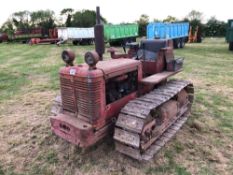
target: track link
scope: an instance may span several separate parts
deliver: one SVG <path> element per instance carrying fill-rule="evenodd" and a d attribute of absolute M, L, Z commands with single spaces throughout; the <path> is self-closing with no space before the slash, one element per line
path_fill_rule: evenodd
<path fill-rule="evenodd" d="M 194 89 L 192 83 L 182 80 L 171 80 L 164 85 L 160 86 L 149 93 L 142 96 L 131 101 L 122 108 L 117 120 L 114 131 L 114 137 L 116 148 L 116 150 L 133 158 L 140 160 L 149 160 L 170 140 L 186 121 L 189 115 L 193 101 L 194 97 Z M 162 107 L 163 106 L 170 110 L 166 114 L 171 117 L 165 118 L 159 122 L 157 113 Z M 182 93 L 183 89 L 187 94 L 187 102 L 181 105 L 177 102 L 178 94 Z"/>

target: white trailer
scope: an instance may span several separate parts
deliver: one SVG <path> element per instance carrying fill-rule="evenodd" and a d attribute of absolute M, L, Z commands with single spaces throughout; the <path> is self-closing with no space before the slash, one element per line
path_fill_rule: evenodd
<path fill-rule="evenodd" d="M 94 39 L 94 28 L 83 28 L 65 27 L 60 27 L 62 28 L 57 28 L 58 30 L 58 37 L 61 41 L 57 44 L 60 44 L 69 40 L 72 41 L 74 45 L 81 44 L 79 45 L 83 45 L 88 44 L 89 45 L 93 43 Z"/>

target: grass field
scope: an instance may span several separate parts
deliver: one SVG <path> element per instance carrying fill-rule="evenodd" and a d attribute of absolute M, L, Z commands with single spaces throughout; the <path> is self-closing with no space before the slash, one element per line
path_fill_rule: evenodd
<path fill-rule="evenodd" d="M 195 87 L 195 100 L 191 117 L 182 129 L 171 142 L 164 147 L 154 158 L 151 162 L 141 164 L 138 162 L 120 154 L 114 150 L 113 141 L 109 138 L 103 143 L 93 147 L 88 152 L 83 152 L 72 145 L 52 134 L 50 128 L 49 118 L 51 105 L 54 98 L 59 92 L 59 87 L 58 70 L 63 64 L 60 58 L 61 51 L 65 48 L 70 48 L 75 50 L 77 56 L 76 63 L 82 63 L 85 51 L 93 49 L 93 46 L 87 46 L 77 47 L 66 45 L 59 47 L 48 45 L 31 46 L 18 44 L 0 44 L 0 175 L 47 175 L 51 174 L 62 175 L 69 175 L 73 174 L 78 175 L 86 174 L 95 175 L 110 174 L 114 175 L 119 174 L 125 175 L 126 174 L 167 174 L 188 175 L 192 174 L 209 175 L 233 175 L 233 53 L 228 51 L 228 45 L 221 39 L 206 39 L 202 44 L 190 44 L 186 45 L 185 49 L 175 51 L 176 55 L 185 57 L 185 67 L 183 72 L 176 77 L 189 80 L 193 82 Z"/>

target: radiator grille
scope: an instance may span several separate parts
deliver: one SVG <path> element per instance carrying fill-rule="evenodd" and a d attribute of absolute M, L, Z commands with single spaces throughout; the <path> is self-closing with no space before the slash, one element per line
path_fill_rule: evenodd
<path fill-rule="evenodd" d="M 62 105 L 64 110 L 67 110 L 71 112 L 75 112 L 77 111 L 77 107 L 75 103 L 75 97 L 73 85 L 72 80 L 64 77 L 61 77 L 60 79 L 61 85 L 61 89 Z"/>
<path fill-rule="evenodd" d="M 79 115 L 81 115 L 88 118 L 92 121 L 97 119 L 100 114 L 100 110 L 101 88 L 101 81 L 97 79 L 94 79 L 96 80 L 91 82 L 85 81 L 76 80 L 74 84 L 76 91 L 77 99 L 77 104 L 79 111 Z"/>
<path fill-rule="evenodd" d="M 95 78 L 97 79 L 90 81 L 92 82 L 88 82 L 87 78 L 74 78 L 74 81 L 71 81 L 71 79 L 65 77 L 61 77 L 60 79 L 61 85 L 61 92 L 63 109 L 66 110 L 73 112 L 78 112 L 78 114 L 84 117 L 88 118 L 89 121 L 94 121 L 100 116 L 101 98 L 101 79 Z"/>

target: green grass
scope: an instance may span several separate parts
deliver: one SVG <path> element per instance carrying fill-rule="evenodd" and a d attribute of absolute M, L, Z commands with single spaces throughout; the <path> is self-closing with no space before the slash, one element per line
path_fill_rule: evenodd
<path fill-rule="evenodd" d="M 0 146 L 0 175 L 17 174 L 44 174 L 110 174 L 170 174 L 183 175 L 198 174 L 202 175 L 223 174 L 233 174 L 232 158 L 233 126 L 233 53 L 228 51 L 228 47 L 223 38 L 214 39 L 206 38 L 202 44 L 187 44 L 185 48 L 180 50 L 175 50 L 175 56 L 185 57 L 184 71 L 175 78 L 191 80 L 194 84 L 195 88 L 195 101 L 192 110 L 192 114 L 187 123 L 178 134 L 151 162 L 142 164 L 126 157 L 114 151 L 114 147 L 111 139 L 103 143 L 84 153 L 72 145 L 57 137 L 51 134 L 49 122 L 49 118 L 52 101 L 59 91 L 59 79 L 58 72 L 60 67 L 64 65 L 60 57 L 62 50 L 69 48 L 75 51 L 76 55 L 76 64 L 82 63 L 84 53 L 89 50 L 93 50 L 95 46 L 80 46 L 64 45 L 60 47 L 52 45 L 45 45 L 31 46 L 20 44 L 0 44 Z M 203 128 L 199 130 L 194 127 L 195 122 L 201 123 Z M 105 57 L 109 56 L 106 52 Z"/>
<path fill-rule="evenodd" d="M 1 44 L 0 49 L 0 94 L 0 104 L 4 100 L 6 100 L 18 94 L 22 90 L 24 86 L 30 85 L 30 80 L 39 75 L 43 75 L 45 77 L 49 79 L 49 83 L 47 84 L 45 88 L 53 89 L 55 90 L 59 89 L 58 75 L 58 71 L 61 66 L 64 65 L 60 57 L 61 53 L 63 49 L 68 48 L 65 46 L 59 47 L 52 45 L 47 45 L 33 46 L 17 44 Z M 77 58 L 76 59 L 76 63 L 82 63 L 83 61 L 82 55 L 85 50 L 93 49 L 93 46 L 84 46 L 80 53 L 78 47 L 71 46 L 67 47 L 72 48 L 76 53 Z"/>
<path fill-rule="evenodd" d="M 3 172 L 1 164 L 0 165 L 0 175 L 4 175 L 4 172 Z"/>
<path fill-rule="evenodd" d="M 160 166 L 150 167 L 146 172 L 146 174 L 163 174 L 168 173 L 168 174 L 185 175 L 191 175 L 191 173 L 184 167 L 176 163 L 174 159 L 175 154 L 170 151 L 166 151 L 164 156 L 166 157 L 168 161 L 164 164 Z"/>

